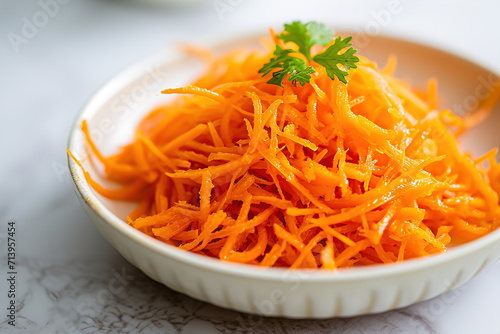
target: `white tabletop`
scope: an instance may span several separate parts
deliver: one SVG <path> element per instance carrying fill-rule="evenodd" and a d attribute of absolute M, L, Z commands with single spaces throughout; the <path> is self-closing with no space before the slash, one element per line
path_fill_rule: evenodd
<path fill-rule="evenodd" d="M 218 308 L 177 293 L 151 280 L 124 260 L 99 234 L 78 203 L 66 165 L 65 147 L 72 122 L 85 103 L 98 88 L 123 68 L 158 50 L 175 47 L 176 41 L 202 44 L 240 34 L 265 30 L 269 25 L 278 28 L 285 22 L 314 20 L 332 23 L 340 29 L 350 29 L 365 33 L 385 34 L 419 41 L 460 54 L 500 73 L 500 3 L 493 1 L 441 1 L 263 1 L 225 0 L 189 1 L 198 4 L 178 6 L 150 6 L 134 2 L 104 0 L 84 1 L 59 0 L 17 1 L 0 0 L 0 94 L 1 98 L 0 141 L 2 148 L 0 172 L 0 333 L 157 333 L 409 333 L 500 333 L 500 262 L 475 278 L 468 284 L 429 301 L 391 312 L 347 319 L 299 320 L 260 318 Z M 8 325 L 8 298 L 7 237 L 8 220 L 16 223 L 16 326 Z M 121 282 L 122 289 L 110 286 L 115 281 Z"/>

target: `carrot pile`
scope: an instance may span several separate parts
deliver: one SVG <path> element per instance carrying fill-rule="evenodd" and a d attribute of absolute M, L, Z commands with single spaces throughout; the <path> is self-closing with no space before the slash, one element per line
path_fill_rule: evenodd
<path fill-rule="evenodd" d="M 285 80 L 282 87 L 266 84 L 270 76 L 260 77 L 258 72 L 271 54 L 239 50 L 210 61 L 207 72 L 191 86 L 163 90 L 163 94 L 186 94 L 173 103 L 153 110 L 138 126 L 134 141 L 109 158 L 103 156 L 93 142 L 86 121 L 81 124 L 90 148 L 104 166 L 107 177 L 123 186 L 119 189 L 104 189 L 86 172 L 86 178 L 97 192 L 110 199 L 138 201 L 138 206 L 127 218 L 128 224 L 150 236 L 181 249 L 223 260 L 270 267 L 311 268 L 331 269 L 396 262 L 446 251 L 448 246 L 476 239 L 497 228 L 500 221 L 500 168 L 495 159 L 496 149 L 476 160 L 459 150 L 455 137 L 467 127 L 467 118 L 459 118 L 449 110 L 437 110 L 436 82 L 431 80 L 426 91 L 416 91 L 391 75 L 396 62 L 392 58 L 382 70 L 362 56 L 357 69 L 350 69 L 347 84 L 328 78 L 323 67 L 315 66 L 317 74 L 303 88 Z M 499 97 L 498 87 L 482 105 L 490 108 Z"/>

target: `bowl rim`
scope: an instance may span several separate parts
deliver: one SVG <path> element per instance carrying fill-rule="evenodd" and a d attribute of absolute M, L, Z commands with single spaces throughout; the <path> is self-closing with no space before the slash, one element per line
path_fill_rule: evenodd
<path fill-rule="evenodd" d="M 263 280 L 280 281 L 290 273 L 299 272 L 304 274 L 303 279 L 317 283 L 332 283 L 349 282 L 405 274 L 440 265 L 480 251 L 496 242 L 500 242 L 500 228 L 475 240 L 454 247 L 442 253 L 420 258 L 405 260 L 401 262 L 361 267 L 341 268 L 334 270 L 308 269 L 270 268 L 224 261 L 214 258 L 197 254 L 174 247 L 149 236 L 135 229 L 114 214 L 98 199 L 85 179 L 83 171 L 68 154 L 68 165 L 77 193 L 85 202 L 102 220 L 116 231 L 156 253 L 201 269 L 226 275 Z M 68 147 L 70 151 L 75 151 L 83 141 L 83 135 L 78 142 L 78 134 L 82 120 L 90 118 L 97 113 L 103 104 L 122 90 L 128 84 L 146 74 L 144 68 L 148 65 L 156 64 L 167 65 L 182 58 L 182 54 L 175 49 L 168 52 L 158 52 L 124 69 L 114 76 L 98 89 L 84 106 L 73 122 L 68 141 Z M 407 43 L 429 49 L 471 64 L 500 78 L 497 72 L 461 55 L 439 48 L 416 39 L 404 39 L 396 36 L 380 34 L 373 37 L 387 39 L 400 43 Z M 262 33 L 253 33 L 229 38 L 222 43 L 211 44 L 211 48 L 222 47 L 246 40 L 250 40 L 262 37 Z M 338 30 L 343 33 L 357 34 L 346 30 Z"/>

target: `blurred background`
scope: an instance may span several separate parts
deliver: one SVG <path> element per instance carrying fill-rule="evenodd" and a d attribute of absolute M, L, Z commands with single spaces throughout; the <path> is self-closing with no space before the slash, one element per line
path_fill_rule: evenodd
<path fill-rule="evenodd" d="M 268 27 L 278 28 L 294 20 L 325 22 L 340 30 L 354 30 L 362 36 L 383 34 L 413 40 L 455 53 L 500 73 L 500 3 L 496 1 L 380 1 L 376 0 L 354 1 L 176 0 L 121 0 L 23 0 L 0 0 L 0 142 L 2 146 L 0 169 L 0 269 L 0 310 L 7 305 L 5 275 L 7 221 L 12 220 L 17 223 L 17 254 L 19 266 L 17 327 L 13 328 L 3 320 L 4 310 L 0 312 L 0 332 L 39 333 L 119 332 L 124 333 L 168 332 L 173 333 L 267 332 L 306 333 L 312 328 L 325 333 L 375 332 L 450 333 L 471 332 L 479 322 L 493 332 L 500 332 L 500 321 L 496 313 L 500 307 L 500 268 L 498 264 L 441 304 L 424 303 L 399 311 L 359 318 L 322 321 L 298 321 L 271 319 L 248 322 L 247 316 L 216 308 L 180 295 L 150 280 L 123 260 L 103 239 L 83 212 L 74 193 L 67 165 L 65 149 L 72 122 L 93 93 L 124 68 L 156 52 L 175 48 L 179 42 L 207 46 L 241 35 L 267 32 Z M 118 271 L 134 277 L 124 294 L 111 296 L 99 302 L 99 294 Z M 149 304 L 140 317 L 134 305 Z M 160 324 L 151 323 L 152 318 L 159 319 Z"/>

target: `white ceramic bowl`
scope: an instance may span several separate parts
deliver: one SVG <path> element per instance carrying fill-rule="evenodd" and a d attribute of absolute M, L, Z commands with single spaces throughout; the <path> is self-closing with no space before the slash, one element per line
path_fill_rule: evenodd
<path fill-rule="evenodd" d="M 443 254 L 396 264 L 339 270 L 335 272 L 316 270 L 290 270 L 275 268 L 270 269 L 224 262 L 177 249 L 145 235 L 129 226 L 123 220 L 134 204 L 114 201 L 98 196 L 86 182 L 81 169 L 69 158 L 69 165 L 78 196 L 85 210 L 103 236 L 129 261 L 153 279 L 189 296 L 226 308 L 267 316 L 280 316 L 294 318 L 313 318 L 342 317 L 381 312 L 402 307 L 431 298 L 465 283 L 500 258 L 500 230 L 467 244 L 455 247 Z M 162 89 L 187 84 L 203 67 L 192 57 L 169 51 L 141 62 L 124 71 L 103 87 L 90 101 L 76 120 L 69 142 L 69 149 L 82 160 L 85 167 L 93 176 L 99 173 L 86 157 L 83 134 L 80 129 L 81 120 L 86 119 L 99 148 L 106 154 L 116 152 L 118 146 L 130 140 L 137 121 L 155 106 L 170 99 L 159 94 Z M 445 97 L 447 106 L 465 106 L 474 104 L 488 87 L 488 81 L 499 79 L 488 70 L 451 54 L 415 43 L 384 37 L 372 37 L 369 41 L 357 46 L 359 53 L 384 63 L 389 53 L 399 56 L 398 76 L 409 79 L 415 84 L 423 85 L 430 75 L 439 79 L 441 95 Z M 495 124 L 500 124 L 500 112 L 497 107 L 490 122 L 486 122 L 465 137 L 465 145 L 478 155 L 500 144 L 500 137 Z M 255 47 L 260 37 L 253 36 L 219 46 L 217 51 L 244 45 Z"/>

